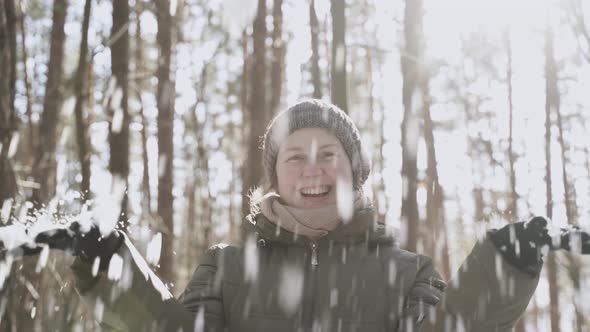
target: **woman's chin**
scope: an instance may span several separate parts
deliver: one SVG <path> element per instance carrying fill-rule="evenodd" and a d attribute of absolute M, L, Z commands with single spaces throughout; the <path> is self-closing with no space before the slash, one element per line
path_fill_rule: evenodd
<path fill-rule="evenodd" d="M 299 197 L 298 201 L 298 205 L 303 208 L 316 208 L 326 206 L 334 203 L 329 194 L 324 196 L 303 196 Z"/>

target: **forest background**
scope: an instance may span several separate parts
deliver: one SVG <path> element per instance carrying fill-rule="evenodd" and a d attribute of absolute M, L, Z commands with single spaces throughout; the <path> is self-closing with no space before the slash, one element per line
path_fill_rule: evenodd
<path fill-rule="evenodd" d="M 404 0 L 153 0 L 84 0 L 0 0 L 0 215 L 3 224 L 37 224 L 41 217 L 62 223 L 79 218 L 90 208 L 103 223 L 119 223 L 175 295 L 182 291 L 205 249 L 217 242 L 239 243 L 239 226 L 248 209 L 245 193 L 261 179 L 260 136 L 274 114 L 299 100 L 312 97 L 331 101 L 346 111 L 358 125 L 372 157 L 372 174 L 365 188 L 377 208 L 379 221 L 397 230 L 401 247 L 432 256 L 439 270 L 449 279 L 484 230 L 538 215 L 547 215 L 555 227 L 590 224 L 590 144 L 587 136 L 590 77 L 590 3 L 582 0 Z M 76 292 L 68 267 L 72 258 L 56 251 L 0 265 L 0 331 L 96 330 L 101 315 Z M 564 253 L 548 254 L 539 287 L 516 331 L 587 331 L 590 327 L 590 265 L 587 258 Z"/>

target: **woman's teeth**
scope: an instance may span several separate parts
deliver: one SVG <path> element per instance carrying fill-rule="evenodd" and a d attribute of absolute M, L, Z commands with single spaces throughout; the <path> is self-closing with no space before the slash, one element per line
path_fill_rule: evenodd
<path fill-rule="evenodd" d="M 301 194 L 304 195 L 315 195 L 313 196 L 323 195 L 327 194 L 330 190 L 330 186 L 319 186 L 317 187 L 310 187 L 301 189 Z"/>

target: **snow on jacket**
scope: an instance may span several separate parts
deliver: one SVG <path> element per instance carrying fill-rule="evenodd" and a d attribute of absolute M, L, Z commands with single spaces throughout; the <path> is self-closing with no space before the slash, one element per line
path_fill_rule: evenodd
<path fill-rule="evenodd" d="M 127 238 L 119 253 L 126 261 L 120 280 L 112 283 L 102 271 L 96 278 L 91 276 L 89 267 L 79 261 L 75 266 L 81 288 L 90 299 L 99 298 L 104 308 L 102 327 L 125 331 L 177 331 L 181 326 L 186 331 L 456 331 L 509 331 L 524 311 L 538 283 L 538 276 L 533 278 L 506 264 L 488 239 L 478 242 L 447 288 L 428 257 L 401 250 L 395 244 L 394 238 L 383 226 L 374 224 L 371 209 L 356 212 L 354 220 L 341 226 L 322 239 L 314 241 L 280 229 L 261 215 L 244 222 L 246 240 L 244 248 L 217 244 L 208 250 L 179 300 L 174 299 L 148 267 Z"/>

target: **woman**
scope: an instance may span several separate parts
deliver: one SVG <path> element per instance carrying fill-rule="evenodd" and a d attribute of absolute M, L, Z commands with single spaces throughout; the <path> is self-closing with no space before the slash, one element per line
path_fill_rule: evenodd
<path fill-rule="evenodd" d="M 270 185 L 266 193 L 254 208 L 255 212 L 244 225 L 246 234 L 245 259 L 240 249 L 215 247 L 208 251 L 206 260 L 196 271 L 181 300 L 189 310 L 196 311 L 203 305 L 208 324 L 217 328 L 225 327 L 237 331 L 290 331 L 335 330 L 384 331 L 399 326 L 405 318 L 414 323 L 421 319 L 420 305 L 432 306 L 437 303 L 445 286 L 428 258 L 402 251 L 395 246 L 393 236 L 375 224 L 373 210 L 361 189 L 369 173 L 369 161 L 363 150 L 359 132 L 346 114 L 334 106 L 315 100 L 300 103 L 275 118 L 268 127 L 263 144 L 263 162 L 266 178 Z"/>
<path fill-rule="evenodd" d="M 376 223 L 372 206 L 362 192 L 362 186 L 368 176 L 370 168 L 358 130 L 348 116 L 335 106 L 318 100 L 300 102 L 276 117 L 267 128 L 263 144 L 263 165 L 268 186 L 264 195 L 253 207 L 253 212 L 244 225 L 246 237 L 245 249 L 217 245 L 209 250 L 180 299 L 189 311 L 196 312 L 203 311 L 207 327 L 213 330 L 248 331 L 417 331 L 424 321 L 440 330 L 447 324 L 450 332 L 454 324 L 485 330 L 509 329 L 524 311 L 538 281 L 538 272 L 530 276 L 496 258 L 497 251 L 489 239 L 479 243 L 459 274 L 461 288 L 451 286 L 446 301 L 435 316 L 434 309 L 441 300 L 446 286 L 429 258 L 399 249 L 392 234 Z M 500 278 L 496 278 L 495 270 L 505 269 Z M 511 292 L 499 293 L 511 283 Z M 533 266 L 541 267 L 536 259 Z"/>
<path fill-rule="evenodd" d="M 526 225 L 522 223 L 491 232 L 477 244 L 447 288 L 429 258 L 399 249 L 392 234 L 376 223 L 373 208 L 361 189 L 369 174 L 370 166 L 357 128 L 346 114 L 335 106 L 318 100 L 309 100 L 297 104 L 278 115 L 268 126 L 263 143 L 263 163 L 266 184 L 263 193 L 252 200 L 252 213 L 243 224 L 245 244 L 242 248 L 220 244 L 208 250 L 179 300 L 175 300 L 152 272 L 123 233 L 114 232 L 99 242 L 96 228 L 93 235 L 77 236 L 73 246 L 80 257 L 73 266 L 80 290 L 101 307 L 101 324 L 113 329 L 137 331 L 153 329 L 175 331 L 182 326 L 185 330 L 216 331 L 389 331 L 448 330 L 509 331 L 525 309 L 536 287 L 541 266 L 540 245 L 547 238 L 544 219 Z M 108 270 L 114 251 L 125 263 L 120 275 L 113 278 Z M 509 239 L 524 239 L 520 245 Z M 52 242 L 38 237 L 38 242 Z"/>

